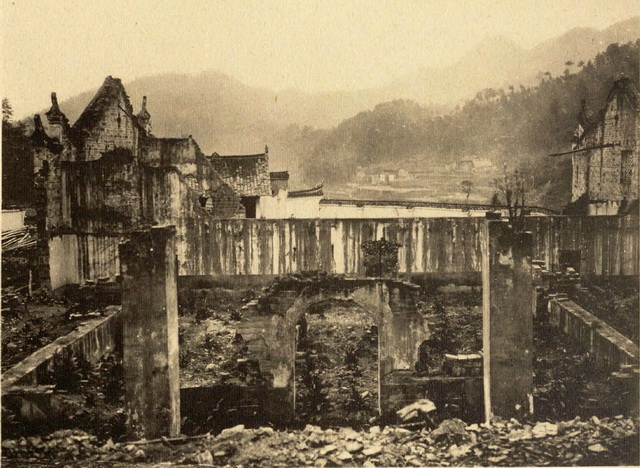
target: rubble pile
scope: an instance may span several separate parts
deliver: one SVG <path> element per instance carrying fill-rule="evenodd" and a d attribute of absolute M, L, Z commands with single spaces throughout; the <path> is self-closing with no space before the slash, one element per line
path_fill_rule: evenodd
<path fill-rule="evenodd" d="M 246 382 L 240 380 L 242 363 L 242 349 L 236 341 L 236 330 L 243 306 L 253 297 L 252 291 L 246 290 L 233 291 L 219 288 L 184 291 L 179 295 L 180 321 L 180 377 L 182 386 L 203 386 L 229 383 L 241 385 Z"/>
<path fill-rule="evenodd" d="M 445 420 L 434 430 L 410 431 L 404 428 L 374 426 L 361 432 L 350 428 L 326 429 L 309 425 L 298 431 L 276 431 L 271 428 L 246 429 L 242 425 L 224 430 L 216 437 L 208 435 L 190 438 L 128 443 L 101 443 L 94 437 L 80 431 L 58 431 L 48 436 L 7 440 L 2 443 L 3 464 L 17 466 L 22 461 L 40 462 L 50 460 L 88 460 L 98 462 L 118 461 L 138 464 L 166 462 L 178 464 L 262 466 L 447 466 L 471 465 L 488 466 L 601 465 L 634 464 L 638 457 L 638 421 L 617 416 L 600 420 L 596 417 L 557 423 L 543 422 L 523 424 L 515 420 L 467 425 L 459 420 Z"/>

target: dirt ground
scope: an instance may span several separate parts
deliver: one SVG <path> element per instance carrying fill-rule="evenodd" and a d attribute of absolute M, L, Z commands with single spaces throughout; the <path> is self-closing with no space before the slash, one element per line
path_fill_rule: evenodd
<path fill-rule="evenodd" d="M 181 291 L 179 295 L 180 311 L 179 319 L 180 371 L 181 386 L 185 387 L 214 385 L 228 379 L 236 371 L 239 352 L 234 343 L 235 331 L 241 315 L 241 308 L 254 297 L 255 291 L 247 289 L 232 290 L 220 288 Z"/>
<path fill-rule="evenodd" d="M 466 426 L 464 436 L 436 437 L 428 430 L 381 429 L 376 427 L 377 381 L 377 331 L 368 315 L 349 303 L 322 304 L 307 313 L 298 344 L 296 380 L 300 420 L 322 427 L 308 426 L 305 430 L 235 429 L 219 435 L 172 444 L 132 444 L 122 441 L 124 430 L 121 367 L 116 357 L 110 357 L 96 369 L 67 369 L 73 373 L 81 373 L 76 391 L 68 393 L 66 411 L 61 424 L 43 428 L 13 426 L 12 414 L 3 413 L 3 466 L 35 466 L 48 460 L 64 461 L 72 466 L 133 466 L 149 463 L 262 466 L 367 466 L 532 465 L 617 464 L 637 460 L 638 421 L 616 416 L 616 401 L 608 386 L 608 376 L 599 372 L 585 354 L 558 332 L 542 322 L 535 323 L 535 417 L 528 421 L 514 421 L 486 427 Z M 180 297 L 181 386 L 208 385 L 235 378 L 238 354 L 234 339 L 236 323 L 241 316 L 241 307 L 257 295 L 251 290 L 198 290 Z M 416 307 L 429 319 L 431 335 L 423 373 L 440 374 L 444 353 L 473 353 L 481 350 L 481 292 L 477 290 L 421 294 Z M 67 330 L 64 304 L 42 304 L 29 308 L 29 315 L 43 320 L 41 328 L 51 327 L 53 336 Z M 25 315 L 16 314 L 3 320 L 3 327 L 25 351 L 30 333 Z"/>
<path fill-rule="evenodd" d="M 78 311 L 76 305 L 68 301 L 56 300 L 41 292 L 36 293 L 30 298 L 6 288 L 2 290 L 3 309 L 1 318 L 2 322 L 2 335 L 1 339 L 2 347 L 2 370 L 9 368 L 27 357 L 38 349 L 71 332 L 86 320 L 100 315 L 100 310 Z"/>
<path fill-rule="evenodd" d="M 535 353 L 534 358 L 534 398 L 535 416 L 538 421 L 571 419 L 577 416 L 586 417 L 596 416 L 603 417 L 617 414 L 618 401 L 610 385 L 610 372 L 601 371 L 584 351 L 556 329 L 545 323 L 537 322 L 534 328 Z"/>

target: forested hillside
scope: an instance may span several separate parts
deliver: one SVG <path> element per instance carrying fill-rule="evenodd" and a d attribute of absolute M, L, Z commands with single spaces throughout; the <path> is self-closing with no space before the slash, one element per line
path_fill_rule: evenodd
<path fill-rule="evenodd" d="M 357 166 L 382 165 L 427 171 L 431 165 L 453 161 L 465 156 L 475 155 L 490 158 L 497 164 L 523 168 L 533 188 L 531 201 L 559 210 L 570 199 L 570 158 L 547 158 L 548 153 L 569 149 L 581 100 L 585 99 L 594 112 L 602 106 L 614 80 L 626 75 L 638 83 L 640 44 L 639 40 L 625 45 L 612 44 L 588 63 L 567 61 L 564 72 L 559 76 L 541 72 L 537 86 L 502 89 L 486 89 L 449 115 L 436 116 L 412 101 L 398 100 L 378 105 L 371 111 L 361 113 L 343 122 L 331 131 L 314 132 L 315 146 L 306 156 L 305 171 L 307 179 L 324 179 L 336 182 L 350 181 Z"/>

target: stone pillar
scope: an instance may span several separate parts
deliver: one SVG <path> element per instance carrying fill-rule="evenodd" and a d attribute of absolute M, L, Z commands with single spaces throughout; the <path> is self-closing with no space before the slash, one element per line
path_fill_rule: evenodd
<path fill-rule="evenodd" d="M 534 299 L 534 293 L 532 277 L 532 234 L 528 232 L 513 234 L 507 222 L 486 220 L 483 244 L 482 278 L 483 282 L 483 341 L 485 417 L 488 422 L 494 416 L 505 418 L 516 416 L 523 411 L 533 411 L 533 322 L 532 303 Z"/>
<path fill-rule="evenodd" d="M 132 439 L 149 439 L 164 436 L 177 436 L 180 432 L 180 399 L 178 327 L 177 278 L 175 255 L 175 227 L 153 227 L 149 230 L 134 232 L 129 241 L 121 244 L 119 249 L 122 281 L 123 339 L 123 363 L 125 376 L 126 410 L 128 421 L 128 436 Z"/>

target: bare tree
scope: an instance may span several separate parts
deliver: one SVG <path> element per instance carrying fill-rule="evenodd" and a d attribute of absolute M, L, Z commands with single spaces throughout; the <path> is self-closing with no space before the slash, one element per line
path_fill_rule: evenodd
<path fill-rule="evenodd" d="M 496 185 L 504 198 L 504 202 L 508 212 L 509 222 L 512 228 L 513 232 L 519 232 L 524 230 L 525 218 L 526 211 L 525 206 L 525 200 L 526 190 L 524 177 L 521 172 L 517 169 L 510 173 L 505 168 L 503 178 L 498 180 Z"/>

